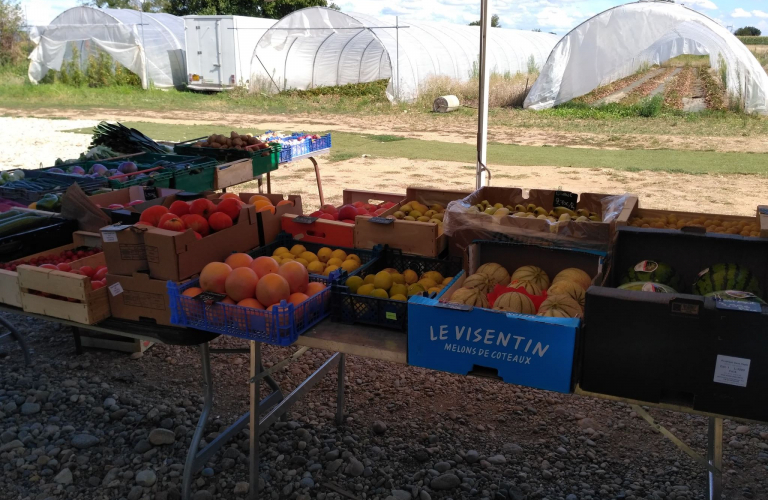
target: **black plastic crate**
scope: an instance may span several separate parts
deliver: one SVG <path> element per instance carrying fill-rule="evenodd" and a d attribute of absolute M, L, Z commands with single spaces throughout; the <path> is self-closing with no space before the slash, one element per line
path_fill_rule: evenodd
<path fill-rule="evenodd" d="M 380 298 L 355 294 L 350 292 L 349 288 L 343 284 L 347 280 L 342 280 L 332 286 L 331 302 L 332 306 L 331 320 L 349 324 L 359 323 L 399 330 L 406 332 L 408 324 L 407 320 L 408 302 Z M 394 268 L 401 272 L 411 268 L 420 278 L 426 271 L 438 271 L 445 277 L 453 277 L 462 270 L 462 260 L 456 257 L 446 260 L 403 254 L 400 250 L 385 247 L 374 262 L 362 269 L 358 276 L 364 278 L 368 275 L 377 273 L 388 268 Z"/>
<path fill-rule="evenodd" d="M 68 244 L 73 242 L 73 233 L 78 230 L 78 221 L 56 218 L 52 218 L 47 222 L 39 227 L 0 238 L 0 262 L 9 262 L 30 255 Z"/>
<path fill-rule="evenodd" d="M 618 232 L 612 265 L 606 276 L 604 286 L 593 286 L 587 291 L 581 355 L 580 385 L 583 390 L 647 402 L 672 404 L 700 411 L 765 421 L 768 417 L 768 305 L 724 300 L 691 294 L 691 287 L 702 270 L 718 263 L 735 263 L 748 267 L 759 281 L 764 300 L 768 291 L 768 239 L 711 233 L 693 234 L 672 230 L 621 228 Z M 680 293 L 657 293 L 615 289 L 629 267 L 647 259 L 671 265 L 683 279 Z"/>

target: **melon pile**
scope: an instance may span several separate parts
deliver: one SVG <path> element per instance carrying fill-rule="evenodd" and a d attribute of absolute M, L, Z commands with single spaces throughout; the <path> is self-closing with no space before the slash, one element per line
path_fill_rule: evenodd
<path fill-rule="evenodd" d="M 545 271 L 536 266 L 523 266 L 517 269 L 511 274 L 501 265 L 494 263 L 488 263 L 479 267 L 476 273 L 466 278 L 462 287 L 449 298 L 449 302 L 486 308 L 491 307 L 495 310 L 516 313 L 552 317 L 571 318 L 582 317 L 586 290 L 590 286 L 592 279 L 587 273 L 580 269 L 570 268 L 562 270 L 551 280 Z M 496 297 L 492 292 L 497 285 L 515 290 L 502 293 Z"/>
<path fill-rule="evenodd" d="M 427 292 L 431 294 L 440 292 L 446 285 L 452 281 L 454 277 L 444 277 L 439 271 L 428 271 L 419 276 L 412 268 L 401 272 L 393 268 L 388 268 L 376 273 L 367 274 L 363 277 L 359 276 L 348 277 L 345 284 L 353 294 L 403 301 L 407 301 L 409 297 Z"/>
<path fill-rule="evenodd" d="M 200 273 L 199 287 L 191 287 L 184 291 L 183 295 L 193 297 L 203 292 L 211 292 L 227 296 L 220 303 L 229 304 L 236 304 L 243 307 L 260 310 L 271 309 L 277 306 L 283 301 L 297 306 L 327 287 L 321 283 L 309 282 L 308 270 L 298 262 L 286 262 L 281 265 L 273 258 L 266 256 L 254 258 L 244 253 L 233 253 L 223 262 L 213 262 L 206 265 Z"/>
<path fill-rule="evenodd" d="M 309 273 L 328 276 L 334 271 L 340 269 L 350 274 L 361 266 L 361 260 L 359 256 L 351 253 L 349 255 L 345 250 L 326 247 L 321 248 L 316 253 L 308 251 L 306 247 L 300 244 L 296 244 L 289 249 L 286 247 L 279 247 L 273 253 L 272 258 L 282 265 L 288 262 L 296 262 L 302 265 Z"/>

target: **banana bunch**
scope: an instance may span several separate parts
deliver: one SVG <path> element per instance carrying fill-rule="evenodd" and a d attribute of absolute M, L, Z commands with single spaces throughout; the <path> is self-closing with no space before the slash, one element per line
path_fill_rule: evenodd
<path fill-rule="evenodd" d="M 556 207 L 549 211 L 542 207 L 531 203 L 527 205 L 519 204 L 514 206 L 508 205 L 505 206 L 500 203 L 492 204 L 485 199 L 479 203 L 469 207 L 468 212 L 485 214 L 499 219 L 504 216 L 511 215 L 514 217 L 546 219 L 552 222 L 566 222 L 570 221 L 581 222 L 601 222 L 600 215 L 594 212 L 590 212 L 585 209 L 580 209 L 573 211 L 564 207 Z"/>

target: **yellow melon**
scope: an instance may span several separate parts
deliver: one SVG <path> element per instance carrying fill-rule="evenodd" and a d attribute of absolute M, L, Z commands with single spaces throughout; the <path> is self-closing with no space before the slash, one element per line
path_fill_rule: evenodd
<path fill-rule="evenodd" d="M 517 269 L 511 276 L 511 280 L 526 281 L 534 283 L 542 290 L 546 290 L 550 285 L 550 278 L 542 269 L 536 266 L 524 266 Z"/>
<path fill-rule="evenodd" d="M 449 300 L 452 303 L 469 305 L 476 307 L 488 308 L 489 304 L 486 295 L 477 289 L 471 288 L 460 288 L 453 293 Z"/>
<path fill-rule="evenodd" d="M 477 273 L 470 276 L 464 281 L 463 286 L 465 288 L 471 288 L 479 290 L 482 293 L 486 294 L 490 292 L 494 285 L 490 278 L 485 274 L 481 273 Z"/>
<path fill-rule="evenodd" d="M 514 292 L 508 292 L 499 296 L 494 303 L 493 308 L 495 310 L 518 313 L 521 314 L 535 314 L 536 310 L 534 305 L 530 298 L 522 293 Z"/>
<path fill-rule="evenodd" d="M 578 302 L 582 309 L 583 310 L 585 306 L 585 300 L 586 294 L 584 289 L 578 284 L 572 281 L 565 280 L 561 280 L 550 287 L 547 291 L 549 297 L 560 295 L 566 295 Z"/>
<path fill-rule="evenodd" d="M 580 285 L 584 290 L 588 289 L 591 284 L 592 278 L 583 270 L 575 268 L 568 268 L 558 273 L 552 281 L 552 285 L 562 280 L 572 281 Z"/>
<path fill-rule="evenodd" d="M 582 309 L 578 302 L 566 295 L 555 295 L 549 297 L 543 302 L 539 308 L 538 316 L 542 316 L 564 318 L 577 318 L 582 316 Z"/>
<path fill-rule="evenodd" d="M 542 295 L 542 289 L 535 283 L 530 281 L 520 280 L 514 280 L 507 285 L 511 288 L 524 288 L 529 294 L 534 295 Z"/>
<path fill-rule="evenodd" d="M 481 266 L 477 269 L 477 273 L 484 274 L 489 277 L 493 285 L 500 284 L 505 284 L 509 282 L 510 278 L 508 271 L 500 265 L 495 263 L 488 263 Z"/>

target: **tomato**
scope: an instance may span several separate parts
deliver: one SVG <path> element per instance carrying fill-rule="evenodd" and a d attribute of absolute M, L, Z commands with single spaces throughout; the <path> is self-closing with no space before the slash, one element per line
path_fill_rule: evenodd
<path fill-rule="evenodd" d="M 78 270 L 84 275 L 92 278 L 95 272 L 95 271 L 92 267 L 88 266 L 83 266 Z"/>
<path fill-rule="evenodd" d="M 95 272 L 92 279 L 95 280 L 99 281 L 104 280 L 106 276 L 108 271 L 107 267 L 103 266 L 100 266 Z"/>
<path fill-rule="evenodd" d="M 43 264 L 39 266 L 41 268 L 54 270 L 58 270 L 57 266 L 56 266 L 52 264 Z"/>
<path fill-rule="evenodd" d="M 72 270 L 72 269 L 70 265 L 65 263 L 60 263 L 56 266 L 60 271 L 69 272 Z"/>
<path fill-rule="evenodd" d="M 104 287 L 106 283 L 105 281 L 92 281 L 91 284 L 92 290 L 96 290 Z"/>

